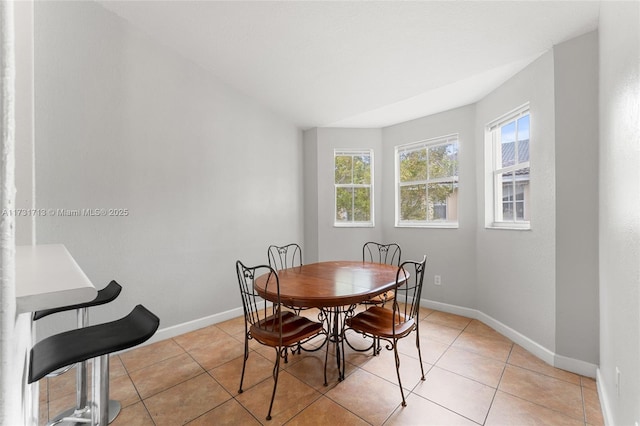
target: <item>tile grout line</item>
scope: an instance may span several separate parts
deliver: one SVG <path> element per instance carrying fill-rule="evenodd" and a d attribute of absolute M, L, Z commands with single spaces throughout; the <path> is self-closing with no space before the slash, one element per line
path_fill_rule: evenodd
<path fill-rule="evenodd" d="M 442 358 L 448 350 L 452 348 L 461 350 L 465 350 L 462 348 L 457 348 L 453 346 L 456 340 L 458 339 L 471 323 L 473 321 L 469 321 L 469 323 L 462 329 L 458 333 L 454 339 L 447 345 L 448 346 L 431 366 L 425 375 L 425 379 L 429 372 L 430 372 L 436 367 L 455 375 L 491 388 L 495 389 L 494 394 L 494 398 L 497 391 L 497 387 L 495 388 L 479 381 L 465 376 L 436 365 Z M 415 388 L 421 383 L 418 383 L 411 392 L 413 394 L 417 397 L 424 399 L 445 409 L 448 411 L 466 419 L 476 424 L 479 424 L 472 419 L 445 406 L 439 403 L 414 392 Z M 487 415 L 485 415 L 485 421 L 481 424 L 484 424 L 489 411 L 487 409 Z M 467 351 L 481 356 L 483 356 L 472 351 Z M 454 328 L 441 324 L 437 324 L 450 328 Z M 492 358 L 484 357 L 491 360 Z M 489 410 L 491 406 L 491 405 L 490 403 Z"/>
<path fill-rule="evenodd" d="M 583 420 L 584 424 L 588 424 L 587 423 L 586 402 L 585 401 L 584 389 L 582 385 L 582 380 L 580 380 L 580 388 L 582 405 L 583 413 Z"/>
<path fill-rule="evenodd" d="M 491 401 L 483 422 L 482 421 L 483 426 L 487 421 L 492 408 L 495 401 L 496 396 L 505 373 L 508 362 L 509 359 L 513 351 L 514 345 L 513 343 L 512 345 L 508 355 L 501 373 L 500 378 L 496 387 L 495 390 L 493 397 Z"/>

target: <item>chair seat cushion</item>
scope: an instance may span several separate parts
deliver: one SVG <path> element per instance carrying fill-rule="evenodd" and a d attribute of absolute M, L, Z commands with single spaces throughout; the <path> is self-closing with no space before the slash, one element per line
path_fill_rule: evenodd
<path fill-rule="evenodd" d="M 395 317 L 393 310 L 377 306 L 374 306 L 346 320 L 347 326 L 357 331 L 377 336 L 389 338 L 400 338 L 405 336 L 413 330 L 415 323 L 413 319 L 405 317 L 402 313 L 396 313 Z M 395 321 L 395 334 L 393 324 Z"/>
<path fill-rule="evenodd" d="M 321 323 L 315 322 L 305 317 L 300 316 L 288 311 L 282 311 L 282 346 L 289 346 L 323 331 L 323 327 Z M 276 347 L 280 346 L 279 327 L 279 321 L 277 315 L 272 315 L 249 327 L 251 336 L 260 342 L 266 345 Z"/>

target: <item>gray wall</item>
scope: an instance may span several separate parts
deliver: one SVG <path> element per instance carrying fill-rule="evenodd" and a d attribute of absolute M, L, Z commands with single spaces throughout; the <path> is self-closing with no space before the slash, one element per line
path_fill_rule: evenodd
<path fill-rule="evenodd" d="M 304 132 L 303 138 L 304 172 L 304 237 L 305 245 L 303 248 L 303 262 L 308 263 L 317 262 L 319 257 L 318 253 L 319 249 L 319 231 L 318 220 L 319 210 L 318 205 L 319 201 L 318 196 L 319 187 L 318 178 L 318 129 L 314 128 Z"/>
<path fill-rule="evenodd" d="M 599 208 L 600 214 L 599 221 L 600 335 L 600 349 L 599 390 L 603 406 L 608 414 L 608 425 L 632 425 L 640 422 L 640 123 L 640 2 L 603 2 L 600 11 L 599 40 L 600 44 L 600 92 Z M 616 389 L 616 367 L 620 372 L 619 396 Z"/>
<path fill-rule="evenodd" d="M 555 137 L 556 143 L 555 170 L 556 177 L 556 354 L 598 364 L 598 223 L 598 32 L 592 32 L 556 46 L 554 50 L 556 131 Z"/>
<path fill-rule="evenodd" d="M 241 259 L 249 264 L 265 263 L 268 244 L 303 240 L 302 134 L 294 125 L 213 78 L 211 74 L 145 36 L 122 19 L 93 2 L 39 2 L 35 4 L 36 172 L 37 207 L 47 209 L 128 208 L 128 217 L 40 217 L 37 222 L 37 243 L 64 243 L 98 289 L 114 278 L 125 287 L 115 302 L 92 311 L 92 321 L 98 322 L 124 315 L 141 302 L 160 317 L 162 329 L 240 307 L 234 261 Z M 38 337 L 46 335 L 53 319 L 39 326 Z"/>
<path fill-rule="evenodd" d="M 333 227 L 332 153 L 334 148 L 373 146 L 377 129 L 313 129 L 304 133 L 307 153 L 305 169 L 307 196 L 313 199 L 305 218 L 312 218 L 317 212 L 317 223 L 304 223 L 310 230 L 317 226 L 318 234 L 306 233 L 306 244 L 319 247 L 319 259 L 352 258 L 366 236 L 401 243 L 404 259 L 419 258 L 426 253 L 429 257 L 423 297 L 460 313 L 477 311 L 481 318 L 495 321 L 546 361 L 583 374 L 593 375 L 598 361 L 597 252 L 597 148 L 597 33 L 591 33 L 562 44 L 546 53 L 484 98 L 475 104 L 381 129 L 381 146 L 376 155 L 376 228 L 342 229 Z M 458 132 L 460 143 L 460 186 L 459 229 L 395 228 L 394 146 Z M 488 155 L 484 141 L 486 124 L 527 102 L 530 103 L 532 141 L 531 230 L 492 229 L 485 226 L 486 207 L 485 190 Z M 442 276 L 442 286 L 434 286 L 435 274 Z M 584 211 L 578 220 L 573 217 Z"/>
<path fill-rule="evenodd" d="M 380 171 L 382 163 L 381 146 L 381 129 L 345 129 L 321 128 L 305 131 L 305 150 L 315 150 L 315 159 L 309 158 L 306 164 L 315 163 L 305 168 L 305 188 L 310 194 L 315 193 L 317 202 L 307 205 L 316 210 L 305 210 L 305 227 L 317 228 L 317 240 L 306 239 L 305 244 L 312 247 L 310 252 L 317 252 L 317 258 L 311 259 L 305 255 L 306 261 L 341 260 L 358 260 L 362 258 L 362 247 L 365 242 L 378 240 L 382 237 L 380 224 L 385 218 L 381 217 L 381 207 L 383 203 L 382 188 L 383 182 Z M 334 149 L 374 149 L 374 171 L 375 227 L 334 227 L 335 200 L 334 195 Z M 312 237 L 310 233 L 304 236 Z"/>
<path fill-rule="evenodd" d="M 477 278 L 478 310 L 508 326 L 551 351 L 555 351 L 555 228 L 555 125 L 553 52 L 549 51 L 482 100 L 476 104 L 476 127 L 477 149 L 476 189 L 478 196 L 477 263 Z M 485 154 L 484 143 L 485 126 L 505 113 L 522 105 L 530 101 L 531 125 L 531 229 L 526 231 L 491 229 L 485 227 L 485 162 L 491 157 Z"/>
<path fill-rule="evenodd" d="M 475 162 L 476 145 L 474 129 L 475 106 L 468 106 L 400 124 L 383 129 L 383 196 L 382 203 L 384 222 L 381 224 L 384 240 L 400 242 L 403 250 L 403 259 L 421 259 L 424 254 L 428 256 L 423 295 L 426 299 L 471 308 L 476 308 L 476 282 L 475 271 L 476 265 L 475 242 L 476 217 Z M 418 228 L 395 228 L 395 176 L 395 146 L 446 135 L 458 132 L 459 142 L 459 229 Z M 434 286 L 434 278 L 436 274 L 441 276 L 442 282 L 440 286 Z"/>

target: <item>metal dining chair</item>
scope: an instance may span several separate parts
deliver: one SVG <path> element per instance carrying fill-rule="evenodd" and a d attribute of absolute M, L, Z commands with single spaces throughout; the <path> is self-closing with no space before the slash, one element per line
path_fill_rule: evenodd
<path fill-rule="evenodd" d="M 363 262 L 379 263 L 384 264 L 399 266 L 401 261 L 401 247 L 396 243 L 382 243 L 370 241 L 363 244 L 362 253 L 362 258 Z M 362 302 L 361 305 L 378 305 L 384 307 L 386 303 L 395 297 L 394 291 L 390 290 Z M 370 348 L 373 349 L 374 356 L 380 352 L 380 344 L 379 339 L 375 338 Z M 354 350 L 363 351 L 354 347 L 347 341 L 347 342 Z"/>
<path fill-rule="evenodd" d="M 387 244 L 375 242 L 368 242 L 363 245 L 363 261 L 368 262 L 382 263 L 399 266 L 401 261 L 401 247 L 396 243 L 387 243 Z"/>
<path fill-rule="evenodd" d="M 282 246 L 272 245 L 268 246 L 268 259 L 269 265 L 277 271 L 290 268 L 296 266 L 302 266 L 302 250 L 299 244 L 291 243 Z"/>
<path fill-rule="evenodd" d="M 249 355 L 249 340 L 253 339 L 261 344 L 275 348 L 276 358 L 273 372 L 274 386 L 266 419 L 270 420 L 277 387 L 280 367 L 280 358 L 285 358 L 288 349 L 308 341 L 321 334 L 326 334 L 321 323 L 316 322 L 289 311 L 284 311 L 280 299 L 280 285 L 278 275 L 275 269 L 267 265 L 247 267 L 239 259 L 236 263 L 236 269 L 245 318 L 245 340 L 243 366 L 238 393 L 243 393 L 242 389 L 246 365 Z M 268 273 L 265 291 L 274 292 L 277 296 L 276 300 L 270 303 L 261 298 L 255 290 L 254 285 L 256 278 Z M 325 367 L 324 376 L 326 385 L 327 381 L 326 374 L 327 352 L 325 356 Z"/>
<path fill-rule="evenodd" d="M 401 264 L 396 275 L 396 291 L 392 309 L 390 309 L 375 305 L 366 310 L 346 319 L 346 329 L 351 329 L 366 336 L 371 336 L 375 339 L 380 339 L 387 342 L 386 349 L 394 351 L 397 376 L 402 398 L 402 406 L 406 406 L 406 402 L 400 376 L 400 360 L 397 346 L 398 340 L 407 337 L 414 331 L 422 375 L 420 380 L 425 380 L 424 369 L 421 356 L 419 334 L 419 312 L 426 260 L 426 254 L 421 261 L 406 261 Z"/>
<path fill-rule="evenodd" d="M 369 262 L 380 263 L 399 266 L 401 261 L 401 247 L 396 243 L 388 243 L 368 242 L 363 245 L 363 262 Z M 394 291 L 389 291 L 364 302 L 362 304 L 371 304 L 384 306 L 386 302 L 393 299 L 394 295 Z"/>
<path fill-rule="evenodd" d="M 299 244 L 295 243 L 291 243 L 281 246 L 271 244 L 268 248 L 268 259 L 269 265 L 277 271 L 279 271 L 293 267 L 302 266 L 302 250 Z M 293 310 L 298 314 L 305 308 L 300 307 L 286 306 Z M 300 347 L 298 347 L 298 353 L 300 353 Z"/>

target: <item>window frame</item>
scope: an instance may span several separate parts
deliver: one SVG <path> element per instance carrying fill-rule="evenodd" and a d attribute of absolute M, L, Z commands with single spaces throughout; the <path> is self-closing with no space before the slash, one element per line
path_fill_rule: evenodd
<path fill-rule="evenodd" d="M 458 220 L 401 220 L 401 189 L 403 186 L 416 185 L 425 185 L 443 183 L 454 182 L 459 192 L 459 159 L 456 169 L 456 174 L 452 176 L 433 178 L 429 178 L 428 171 L 428 152 L 430 148 L 454 144 L 456 148 L 458 157 L 460 154 L 460 142 L 458 133 L 451 134 L 395 146 L 394 151 L 395 173 L 394 177 L 395 181 L 395 227 L 402 228 L 458 228 L 459 224 Z M 400 153 L 417 151 L 424 148 L 427 152 L 427 156 L 426 160 L 427 164 L 426 179 L 423 179 L 404 183 L 400 181 Z M 456 207 L 456 219 L 460 210 Z M 427 201 L 428 199 L 428 190 L 427 192 Z"/>
<path fill-rule="evenodd" d="M 517 220 L 517 191 L 513 191 L 514 216 L 513 220 L 506 220 L 501 216 L 504 202 L 502 195 L 503 175 L 509 173 L 515 173 L 520 170 L 529 169 L 529 187 L 531 187 L 531 145 L 532 137 L 530 104 L 528 102 L 502 115 L 485 126 L 485 134 L 486 153 L 491 156 L 491 161 L 487 164 L 490 169 L 486 174 L 488 181 L 485 185 L 485 201 L 490 208 L 486 209 L 485 228 L 496 229 L 531 230 L 530 212 L 528 220 Z M 511 123 L 515 124 L 514 164 L 502 167 L 502 142 L 500 138 L 501 129 Z M 529 116 L 529 152 L 527 161 L 521 161 L 518 157 L 519 150 L 518 139 L 518 120 L 527 115 Z M 531 211 L 530 202 L 526 203 L 523 197 L 523 211 Z M 528 215 L 523 212 L 524 217 Z"/>
<path fill-rule="evenodd" d="M 333 217 L 334 227 L 347 228 L 374 227 L 375 223 L 374 186 L 374 149 L 366 149 L 346 148 L 344 149 L 334 149 L 333 160 L 333 172 L 334 194 Z M 338 195 L 338 188 L 369 188 L 370 198 L 370 221 L 357 221 L 339 222 L 337 219 Z M 370 184 L 340 184 L 336 183 L 335 173 L 336 159 L 339 156 L 357 156 L 360 155 L 369 155 L 370 161 Z"/>

